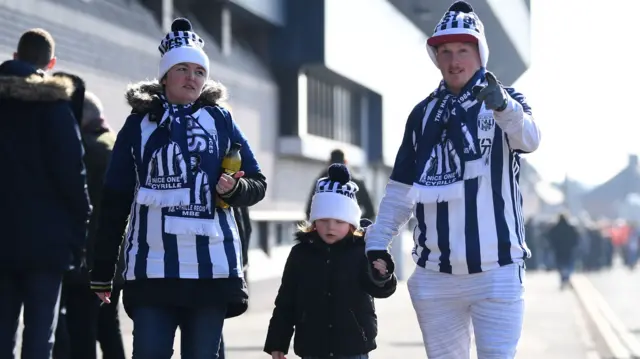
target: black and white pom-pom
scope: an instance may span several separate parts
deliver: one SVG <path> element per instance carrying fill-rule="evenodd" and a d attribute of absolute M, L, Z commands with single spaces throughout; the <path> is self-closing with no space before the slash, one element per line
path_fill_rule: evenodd
<path fill-rule="evenodd" d="M 457 1 L 449 7 L 449 11 L 467 13 L 472 13 L 473 9 L 470 4 L 465 1 Z"/>
<path fill-rule="evenodd" d="M 192 30 L 192 26 L 189 20 L 185 18 L 178 18 L 173 21 L 173 22 L 171 26 L 171 31 L 190 31 Z"/>
<path fill-rule="evenodd" d="M 328 178 L 332 181 L 339 182 L 337 183 L 345 184 L 351 181 L 351 175 L 348 169 L 345 165 L 341 164 L 332 164 L 328 170 Z"/>

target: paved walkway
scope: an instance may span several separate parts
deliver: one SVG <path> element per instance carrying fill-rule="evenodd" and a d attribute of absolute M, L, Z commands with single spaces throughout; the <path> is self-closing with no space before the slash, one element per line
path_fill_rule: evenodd
<path fill-rule="evenodd" d="M 577 359 L 594 358 L 590 352 L 592 346 L 577 299 L 571 290 L 561 291 L 558 288 L 557 276 L 551 273 L 528 273 L 526 287 L 526 313 L 524 333 L 518 352 L 517 359 Z M 403 359 L 426 358 L 419 330 L 410 301 L 406 285 L 401 283 L 396 293 L 389 299 L 376 301 L 379 320 L 378 349 L 370 355 L 372 359 L 402 358 Z M 246 314 L 238 318 L 227 321 L 224 332 L 228 359 L 265 359 L 269 357 L 262 350 L 272 306 L 279 282 L 278 280 L 259 281 L 252 284 L 252 306 Z M 131 320 L 123 313 L 123 333 L 129 356 L 131 352 L 132 330 Z M 178 339 L 174 345 L 175 353 L 179 353 L 180 343 Z M 299 358 L 291 353 L 287 359 Z M 179 358 L 179 354 L 174 354 L 174 358 Z"/>
<path fill-rule="evenodd" d="M 590 353 L 591 345 L 582 314 L 576 297 L 571 290 L 560 292 L 555 274 L 549 273 L 529 273 L 527 279 L 527 301 L 524 333 L 518 353 L 517 358 L 528 359 L 583 359 L 593 357 Z M 372 359 L 405 358 L 426 358 L 420 333 L 410 301 L 406 285 L 401 284 L 392 298 L 377 301 L 379 324 L 378 349 L 370 355 Z M 261 350 L 270 316 L 270 312 L 261 308 L 251 311 L 241 318 L 228 321 L 225 330 L 225 338 L 228 348 L 228 358 L 233 359 L 269 358 Z M 290 354 L 289 359 L 298 357 Z"/>

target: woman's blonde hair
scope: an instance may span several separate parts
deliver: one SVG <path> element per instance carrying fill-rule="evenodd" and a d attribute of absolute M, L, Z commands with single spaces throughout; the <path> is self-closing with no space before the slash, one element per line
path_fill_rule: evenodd
<path fill-rule="evenodd" d="M 317 230 L 313 222 L 307 221 L 302 221 L 304 222 L 300 222 L 297 226 L 299 233 L 311 233 L 316 231 Z M 351 232 L 354 237 L 363 237 L 364 235 L 364 231 L 360 228 L 356 228 L 355 226 L 351 225 Z"/>

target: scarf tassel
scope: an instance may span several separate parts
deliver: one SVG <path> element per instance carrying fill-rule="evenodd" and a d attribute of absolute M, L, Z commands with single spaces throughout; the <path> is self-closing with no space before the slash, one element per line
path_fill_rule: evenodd
<path fill-rule="evenodd" d="M 220 233 L 216 225 L 216 222 L 212 219 L 187 218 L 183 217 L 165 216 L 164 229 L 165 233 L 180 235 L 193 235 L 206 236 L 212 238 L 225 238 Z"/>
<path fill-rule="evenodd" d="M 140 204 L 152 207 L 167 207 L 187 205 L 190 204 L 190 188 L 185 188 L 175 189 L 158 191 L 144 187 L 140 187 L 136 197 L 136 202 Z"/>
<path fill-rule="evenodd" d="M 489 167 L 486 162 L 484 158 L 480 158 L 470 161 L 466 161 L 464 169 L 463 178 L 465 180 L 481 177 L 485 176 L 489 174 Z"/>

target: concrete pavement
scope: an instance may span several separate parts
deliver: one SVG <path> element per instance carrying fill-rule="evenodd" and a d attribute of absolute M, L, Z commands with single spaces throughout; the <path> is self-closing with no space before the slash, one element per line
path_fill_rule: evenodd
<path fill-rule="evenodd" d="M 611 308 L 629 330 L 640 340 L 640 267 L 636 267 L 635 270 L 631 270 L 619 263 L 610 270 L 585 274 L 586 276 L 593 285 L 602 295 Z"/>
<path fill-rule="evenodd" d="M 594 354 L 594 345 L 589 336 L 584 319 L 577 300 L 572 291 L 559 291 L 557 277 L 551 273 L 529 273 L 527 277 L 527 298 L 525 326 L 517 357 L 523 359 L 583 359 L 597 358 Z M 405 284 L 401 283 L 396 293 L 390 299 L 376 301 L 379 323 L 378 349 L 370 355 L 372 359 L 393 358 L 403 359 L 426 358 L 421 336 Z M 224 332 L 229 359 L 249 359 L 268 358 L 267 354 L 261 352 L 271 312 L 271 304 L 277 290 L 278 281 L 268 281 L 272 283 L 254 283 L 252 291 L 254 302 L 251 309 L 243 316 L 227 321 Z M 130 344 L 130 321 L 125 317 L 126 341 Z M 177 339 L 174 348 L 179 352 L 179 343 Z M 289 359 L 298 357 L 290 353 Z"/>
<path fill-rule="evenodd" d="M 590 326 L 595 337 L 600 339 L 599 349 L 602 357 L 620 359 L 640 359 L 640 340 L 638 336 L 638 330 L 640 323 L 640 313 L 638 309 L 638 297 L 640 293 L 640 273 L 636 271 L 630 271 L 619 263 L 611 269 L 596 273 L 576 274 L 572 277 L 571 283 L 589 319 Z"/>
<path fill-rule="evenodd" d="M 526 275 L 526 312 L 524 332 L 518 351 L 517 359 L 584 359 L 599 358 L 595 353 L 595 345 L 591 338 L 578 301 L 572 290 L 560 291 L 555 273 L 533 272 Z M 420 333 L 406 287 L 403 281 L 392 298 L 376 301 L 379 325 L 378 349 L 371 354 L 371 359 L 394 358 L 403 359 L 426 358 Z M 245 315 L 226 322 L 224 332 L 228 359 L 265 359 L 269 357 L 262 350 L 273 302 L 280 281 L 276 279 L 251 282 L 251 308 Z M 132 332 L 131 322 L 122 310 L 122 329 L 129 356 L 131 354 Z M 178 332 L 174 346 L 174 358 L 179 358 L 180 344 Z M 289 359 L 298 357 L 290 353 Z"/>

